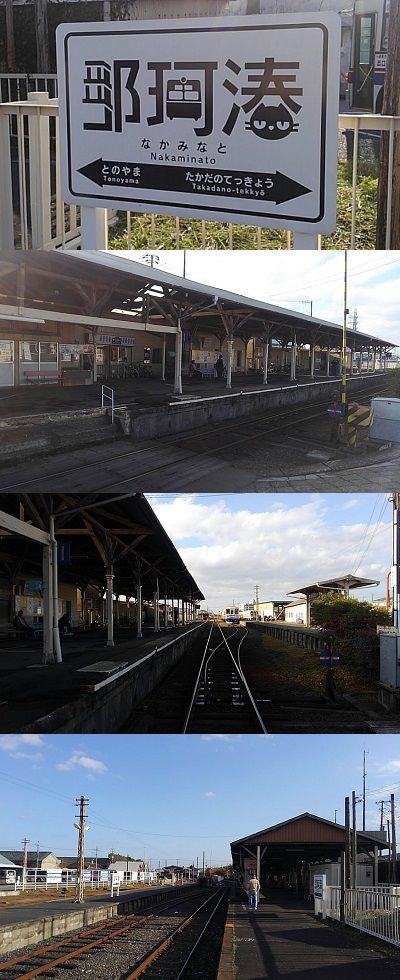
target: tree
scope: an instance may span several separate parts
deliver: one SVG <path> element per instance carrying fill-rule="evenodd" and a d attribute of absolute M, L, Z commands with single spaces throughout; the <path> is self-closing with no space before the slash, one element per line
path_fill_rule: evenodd
<path fill-rule="evenodd" d="M 361 602 L 353 598 L 347 598 L 336 593 L 329 593 L 315 600 L 312 606 L 312 618 L 314 625 L 319 626 L 334 635 L 336 645 L 343 661 L 357 670 L 364 677 L 370 679 L 377 677 L 379 670 L 379 637 L 377 633 L 377 625 L 388 625 L 391 621 L 390 614 L 381 607 L 376 607 L 365 601 Z"/>

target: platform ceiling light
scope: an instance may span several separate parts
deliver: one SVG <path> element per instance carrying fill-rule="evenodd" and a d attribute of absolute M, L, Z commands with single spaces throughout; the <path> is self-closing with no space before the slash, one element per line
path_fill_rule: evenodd
<path fill-rule="evenodd" d="M 11 320 L 21 322 L 31 323 L 35 323 L 44 325 L 46 321 L 42 318 L 25 317 L 20 315 L 14 314 L 6 314 L 0 313 L 0 320 L 6 320 L 10 322 Z"/>

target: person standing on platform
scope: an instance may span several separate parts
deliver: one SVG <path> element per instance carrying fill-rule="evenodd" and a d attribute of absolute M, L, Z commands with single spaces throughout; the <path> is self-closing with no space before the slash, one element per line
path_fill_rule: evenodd
<path fill-rule="evenodd" d="M 260 883 L 254 873 L 249 880 L 247 888 L 248 896 L 248 906 L 249 910 L 257 910 L 259 899 L 260 887 Z"/>
<path fill-rule="evenodd" d="M 215 369 L 217 376 L 218 380 L 222 380 L 224 371 L 224 365 L 222 355 L 220 354 L 215 364 Z"/>

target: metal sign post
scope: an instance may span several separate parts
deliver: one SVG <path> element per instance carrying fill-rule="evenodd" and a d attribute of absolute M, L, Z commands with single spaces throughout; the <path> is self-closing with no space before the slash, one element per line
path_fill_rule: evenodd
<path fill-rule="evenodd" d="M 334 231 L 336 220 L 337 121 L 339 86 L 340 17 L 332 12 L 321 14 L 211 18 L 60 25 L 57 32 L 58 72 L 59 77 L 63 196 L 66 202 L 83 206 L 83 247 L 104 247 L 104 209 L 108 207 L 147 213 L 168 214 L 293 230 L 297 247 L 316 247 L 317 235 Z"/>

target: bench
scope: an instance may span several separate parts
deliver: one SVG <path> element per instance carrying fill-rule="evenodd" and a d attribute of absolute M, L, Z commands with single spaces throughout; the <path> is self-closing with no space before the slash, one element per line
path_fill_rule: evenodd
<path fill-rule="evenodd" d="M 63 386 L 63 380 L 64 378 L 63 371 L 53 370 L 30 371 L 24 371 L 24 377 L 28 383 L 56 383 Z"/>

